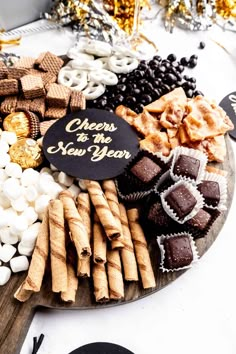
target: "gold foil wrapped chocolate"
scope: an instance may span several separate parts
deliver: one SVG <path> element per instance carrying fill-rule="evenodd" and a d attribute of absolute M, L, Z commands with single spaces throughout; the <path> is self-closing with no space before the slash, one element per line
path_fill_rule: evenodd
<path fill-rule="evenodd" d="M 4 130 L 14 132 L 16 133 L 17 137 L 23 137 L 28 138 L 26 137 L 36 138 L 39 133 L 39 119 L 36 114 L 33 113 L 28 111 L 24 111 L 26 112 L 14 112 L 5 117 L 4 121 L 3 122 L 3 126 Z"/>
<path fill-rule="evenodd" d="M 14 162 L 19 164 L 23 169 L 30 168 L 35 168 L 41 165 L 43 161 L 43 152 L 42 147 L 40 147 L 36 141 L 30 138 L 20 138 L 16 143 L 11 146 L 9 150 L 9 154 L 11 158 L 11 162 Z"/>

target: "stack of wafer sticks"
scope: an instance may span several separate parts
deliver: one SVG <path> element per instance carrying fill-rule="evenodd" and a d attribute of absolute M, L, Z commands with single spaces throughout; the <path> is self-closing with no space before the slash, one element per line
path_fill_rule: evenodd
<path fill-rule="evenodd" d="M 119 300 L 124 298 L 124 281 L 138 281 L 140 275 L 144 289 L 153 288 L 156 284 L 144 233 L 139 223 L 139 216 L 138 209 L 134 208 L 126 210 L 125 204 L 119 202 L 114 180 L 107 180 L 100 183 L 96 181 L 84 180 L 87 191 L 78 194 L 76 201 L 68 190 L 62 191 L 57 200 L 51 200 L 44 216 L 38 236 L 27 276 L 14 295 L 18 300 L 24 302 L 34 293 L 40 291 L 47 263 L 50 259 L 52 282 L 52 291 L 60 294 L 62 300 L 68 302 L 75 302 L 77 292 L 79 285 L 79 279 L 92 276 L 93 280 L 94 294 L 96 302 L 105 302 L 111 300 Z"/>

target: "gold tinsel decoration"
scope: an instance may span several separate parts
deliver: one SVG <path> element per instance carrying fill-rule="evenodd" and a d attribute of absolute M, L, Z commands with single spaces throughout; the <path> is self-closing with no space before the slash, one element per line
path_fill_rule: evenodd
<path fill-rule="evenodd" d="M 236 0 L 216 0 L 216 12 L 221 16 L 226 19 L 228 19 L 231 17 L 236 18 Z"/>
<path fill-rule="evenodd" d="M 138 1 L 139 2 L 140 10 L 145 7 L 148 7 L 150 10 L 150 4 L 148 0 L 137 0 L 139 1 L 131 0 L 108 0 L 104 1 L 104 7 L 112 18 L 116 21 L 121 29 L 123 29 L 129 36 L 132 32 L 133 26 L 134 26 L 135 6 L 137 6 Z"/>

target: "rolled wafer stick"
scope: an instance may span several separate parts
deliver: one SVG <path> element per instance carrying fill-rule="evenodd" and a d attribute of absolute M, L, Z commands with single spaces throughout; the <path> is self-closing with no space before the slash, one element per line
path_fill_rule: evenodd
<path fill-rule="evenodd" d="M 95 211 L 94 215 L 93 232 L 93 262 L 96 263 L 102 264 L 106 263 L 107 259 L 106 252 L 107 254 L 107 238 L 103 228 L 97 215 Z"/>
<path fill-rule="evenodd" d="M 104 264 L 93 264 L 93 270 L 92 270 L 94 289 L 94 294 L 96 302 L 104 303 L 105 302 L 109 301 L 109 297 L 108 284 L 106 271 L 105 266 Z"/>
<path fill-rule="evenodd" d="M 67 220 L 71 234 L 71 236 L 77 250 L 78 258 L 82 259 L 91 256 L 91 250 L 86 229 L 84 225 L 81 217 L 77 209 L 71 193 L 67 189 L 59 194 L 59 199 L 62 201 L 64 210 L 65 218 Z"/>
<path fill-rule="evenodd" d="M 111 244 L 111 248 L 114 249 L 119 249 L 124 247 L 123 243 L 122 242 L 123 239 L 122 228 L 120 217 L 120 213 L 118 197 L 116 188 L 115 183 L 113 180 L 105 180 L 102 182 L 102 186 L 111 211 L 113 215 L 121 234 L 121 236 L 116 240 L 112 240 Z"/>
<path fill-rule="evenodd" d="M 78 288 L 78 278 L 77 278 L 75 270 L 72 264 L 68 263 L 67 266 L 67 290 L 62 292 L 61 293 L 61 299 L 66 302 L 75 302 L 76 293 Z"/>
<path fill-rule="evenodd" d="M 38 234 L 35 246 L 27 276 L 24 285 L 24 289 L 28 290 L 32 290 L 35 292 L 39 292 L 41 288 L 43 278 L 45 271 L 49 250 L 49 220 L 48 209 L 46 209 L 43 218 Z"/>
<path fill-rule="evenodd" d="M 14 294 L 14 299 L 15 297 L 18 301 L 23 302 L 27 301 L 31 296 L 33 293 L 33 291 L 29 290 L 25 290 L 24 287 L 24 281 L 19 287 Z"/>
<path fill-rule="evenodd" d="M 124 246 L 121 250 L 121 256 L 124 272 L 124 276 L 125 280 L 130 281 L 138 281 L 138 271 L 136 259 L 134 251 L 134 248 L 130 231 L 128 221 L 127 214 L 125 206 L 121 203 L 119 205 L 120 211 L 122 228 L 122 232 L 124 237 L 123 244 L 124 242 Z"/>
<path fill-rule="evenodd" d="M 139 269 L 141 276 L 143 287 L 145 289 L 155 287 L 156 283 L 152 267 L 149 253 L 147 244 L 144 233 L 139 222 L 139 213 L 137 208 L 132 208 L 127 211 L 128 219 L 130 227 L 131 234 L 135 250 L 136 257 Z"/>
<path fill-rule="evenodd" d="M 50 252 L 51 260 L 52 282 L 52 292 L 62 292 L 67 290 L 67 273 L 66 258 L 65 237 L 64 216 L 63 205 L 60 200 L 51 200 L 49 203 L 49 218 L 50 240 Z"/>
<path fill-rule="evenodd" d="M 81 217 L 86 228 L 89 242 L 90 244 L 92 231 L 91 220 L 91 208 L 89 194 L 83 192 L 78 195 L 77 200 L 77 209 Z M 86 257 L 88 258 L 83 258 L 78 260 L 78 268 L 77 273 L 79 277 L 90 277 L 90 258 Z"/>
<path fill-rule="evenodd" d="M 122 272 L 119 250 L 108 250 L 107 253 L 107 271 L 108 275 L 109 291 L 110 299 L 118 300 L 123 298 L 124 296 L 124 286 Z"/>
<path fill-rule="evenodd" d="M 106 234 L 109 240 L 113 240 L 118 238 L 121 237 L 121 234 L 113 215 L 109 207 L 109 205 L 100 185 L 97 181 L 84 180 L 84 183 L 89 193 L 92 202 L 94 206 L 100 220 L 100 221 L 104 228 Z"/>

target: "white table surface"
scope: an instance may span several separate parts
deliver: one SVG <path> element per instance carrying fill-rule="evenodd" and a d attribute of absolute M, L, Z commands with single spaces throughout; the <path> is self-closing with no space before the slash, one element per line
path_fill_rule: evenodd
<path fill-rule="evenodd" d="M 236 354 L 236 282 L 235 269 L 236 237 L 235 233 L 236 223 L 236 198 L 234 194 L 231 208 L 227 220 L 213 245 L 194 267 L 188 271 L 175 281 L 162 290 L 141 300 L 124 305 L 105 309 L 63 311 L 49 310 L 40 310 L 35 315 L 20 354 L 30 354 L 32 350 L 32 338 L 44 332 L 45 338 L 38 354 L 67 354 L 71 351 L 85 344 L 98 341 L 112 342 L 123 346 L 137 354 L 150 354 L 154 353 L 171 354 L 204 354 L 208 353 L 221 354 Z M 198 66 L 190 72 L 197 80 L 197 87 L 204 92 L 206 96 L 214 98 L 218 102 L 230 92 L 236 91 L 236 33 L 230 32 L 224 32 L 217 26 L 206 32 L 191 32 L 175 29 L 173 34 L 165 32 L 164 27 L 151 20 L 146 27 L 146 31 L 158 46 L 160 55 L 164 56 L 170 53 L 176 53 L 178 57 L 187 56 L 195 53 L 199 55 Z M 73 42 L 74 36 L 68 31 L 63 29 L 59 32 L 53 30 L 24 37 L 20 46 L 7 49 L 9 51 L 24 55 L 37 56 L 41 51 L 49 50 L 57 54 L 64 54 Z M 198 45 L 202 39 L 206 44 L 205 50 L 199 50 Z M 236 157 L 236 144 L 232 141 L 233 150 Z M 227 51 L 213 41 L 219 42 Z"/>

